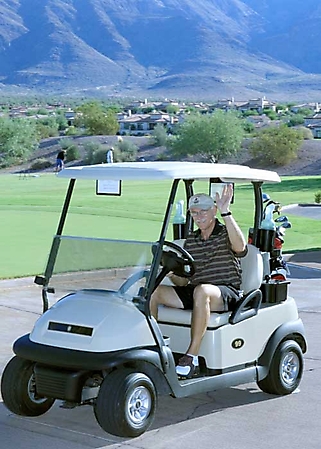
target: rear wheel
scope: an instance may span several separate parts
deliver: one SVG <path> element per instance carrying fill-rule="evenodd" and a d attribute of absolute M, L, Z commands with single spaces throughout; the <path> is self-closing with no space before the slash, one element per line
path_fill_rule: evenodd
<path fill-rule="evenodd" d="M 51 408 L 55 400 L 50 398 L 42 397 L 37 395 L 36 388 L 35 378 L 33 370 L 34 362 L 19 358 L 15 356 L 8 363 L 2 375 L 1 384 L 1 392 L 3 400 L 7 408 L 12 412 L 18 415 L 25 416 L 38 416 L 44 414 Z"/>
<path fill-rule="evenodd" d="M 301 380 L 304 366 L 302 350 L 298 343 L 292 340 L 288 340 L 281 343 L 276 350 L 271 363 L 269 372 L 266 378 L 258 382 L 258 385 L 261 390 L 267 393 L 281 395 L 291 394 L 298 386 Z"/>
<path fill-rule="evenodd" d="M 95 406 L 94 410 L 96 418 L 100 426 L 107 432 L 114 435 L 124 437 L 137 437 L 146 431 L 150 426 L 154 418 L 157 400 L 157 395 L 155 387 L 150 378 L 144 374 L 135 372 L 129 369 L 121 369 L 113 372 L 106 376 L 101 386 Z"/>

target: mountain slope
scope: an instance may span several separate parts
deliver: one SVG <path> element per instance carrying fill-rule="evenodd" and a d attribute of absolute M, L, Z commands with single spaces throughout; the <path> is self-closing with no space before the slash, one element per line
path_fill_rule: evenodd
<path fill-rule="evenodd" d="M 258 33 L 253 33 L 251 44 L 254 48 L 267 54 L 272 57 L 290 64 L 308 73 L 321 73 L 321 47 L 319 44 L 321 37 L 321 4 L 313 0 L 281 0 L 264 0 L 259 2 L 255 0 L 243 0 L 247 5 L 257 12 L 261 19 L 261 27 Z"/>
<path fill-rule="evenodd" d="M 0 27 L 0 82 L 5 86 L 19 86 L 49 93 L 62 92 L 113 95 L 178 95 L 186 97 L 203 97 L 267 95 L 288 97 L 292 95 L 313 96 L 320 87 L 320 77 L 305 74 L 303 70 L 311 72 L 298 63 L 295 68 L 295 57 L 289 58 L 288 46 L 292 43 L 290 29 L 285 40 L 284 51 L 274 44 L 277 35 L 273 34 L 270 27 L 273 16 L 269 5 L 276 0 L 262 1 L 258 7 L 253 0 L 146 0 L 0 0 L 0 15 L 4 18 Z M 316 17 L 318 9 L 307 1 L 310 6 L 310 17 Z M 283 7 L 276 5 L 282 13 Z"/>

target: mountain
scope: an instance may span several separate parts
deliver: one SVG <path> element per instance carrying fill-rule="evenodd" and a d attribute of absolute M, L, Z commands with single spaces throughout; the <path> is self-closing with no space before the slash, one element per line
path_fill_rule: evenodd
<path fill-rule="evenodd" d="M 252 39 L 249 44 L 254 48 L 265 53 L 274 58 L 292 65 L 307 73 L 321 74 L 321 47 L 319 43 L 321 39 L 321 3 L 314 0 L 282 0 L 282 3 L 278 0 L 244 0 L 245 4 L 257 12 L 262 19 L 262 25 L 259 31 L 252 34 Z"/>
<path fill-rule="evenodd" d="M 284 0 L 280 1 L 272 0 L 165 0 L 0 0 L 0 92 L 36 92 L 49 94 L 137 96 L 142 95 L 151 97 L 172 96 L 187 98 L 216 98 L 225 97 L 246 98 L 265 95 L 272 99 L 317 99 L 321 92 L 321 50 L 317 45 L 320 27 L 321 14 L 320 7 L 314 0 Z"/>

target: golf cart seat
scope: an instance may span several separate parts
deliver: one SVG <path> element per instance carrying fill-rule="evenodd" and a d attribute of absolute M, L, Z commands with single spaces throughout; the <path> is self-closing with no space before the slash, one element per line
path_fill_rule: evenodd
<path fill-rule="evenodd" d="M 262 294 L 259 289 L 263 279 L 263 262 L 261 254 L 258 248 L 249 244 L 247 255 L 240 259 L 242 270 L 242 281 L 241 288 L 244 294 L 243 298 L 234 311 L 220 313 L 212 312 L 209 320 L 208 328 L 216 328 L 229 323 L 233 324 L 256 315 L 262 300 Z M 190 327 L 192 311 L 188 310 L 177 309 L 164 306 L 159 306 L 158 313 L 158 321 L 161 323 L 171 323 Z M 168 286 L 170 284 L 166 282 Z"/>

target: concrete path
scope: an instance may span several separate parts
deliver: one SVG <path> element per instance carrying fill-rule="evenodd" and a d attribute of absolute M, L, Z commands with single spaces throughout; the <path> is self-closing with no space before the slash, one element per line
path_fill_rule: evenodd
<path fill-rule="evenodd" d="M 321 220 L 321 204 L 316 205 L 318 204 L 313 205 L 309 204 L 292 204 L 290 205 L 282 206 L 282 213 L 288 213 L 309 218 L 316 220 Z"/>

